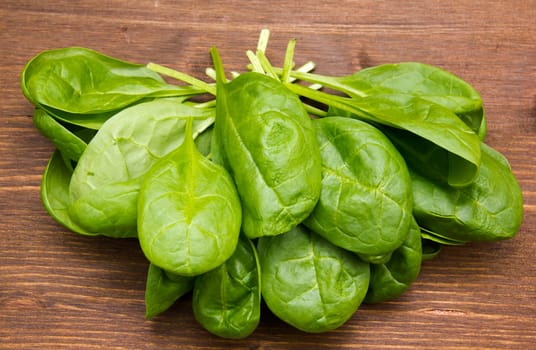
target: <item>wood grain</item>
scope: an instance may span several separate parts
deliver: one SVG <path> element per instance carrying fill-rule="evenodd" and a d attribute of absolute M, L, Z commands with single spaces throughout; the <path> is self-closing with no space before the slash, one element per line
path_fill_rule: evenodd
<path fill-rule="evenodd" d="M 0 218 L 0 349 L 292 349 L 357 348 L 406 349 L 528 349 L 536 347 L 536 166 L 534 161 L 536 138 L 536 1 L 349 1 L 175 1 L 129 1 L 3 0 L 0 6 Z M 39 197 L 40 178 L 53 147 L 32 127 L 32 108 L 20 91 L 19 74 L 26 62 L 41 50 L 69 46 L 86 46 L 120 58 L 141 63 L 155 61 L 203 78 L 204 67 L 210 66 L 209 47 L 219 46 L 226 69 L 242 70 L 247 61 L 244 51 L 255 47 L 259 30 L 266 27 L 273 31 L 268 53 L 274 61 L 281 62 L 288 38 L 298 38 L 296 61 L 315 60 L 320 73 L 336 75 L 383 63 L 413 60 L 441 66 L 466 79 L 482 93 L 489 124 L 488 143 L 506 155 L 523 189 L 525 204 L 524 222 L 518 236 L 508 241 L 445 248 L 437 259 L 426 263 L 418 280 L 407 293 L 394 302 L 363 306 L 345 326 L 326 334 L 305 334 L 289 327 L 264 309 L 260 327 L 250 338 L 238 341 L 223 340 L 207 333 L 194 321 L 189 295 L 155 320 L 144 320 L 144 292 L 147 264 L 136 241 L 84 237 L 68 232 L 54 222 L 42 208 Z"/>

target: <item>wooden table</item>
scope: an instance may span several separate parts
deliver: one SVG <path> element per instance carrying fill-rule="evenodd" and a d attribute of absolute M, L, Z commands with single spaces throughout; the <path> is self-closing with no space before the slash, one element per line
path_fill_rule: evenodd
<path fill-rule="evenodd" d="M 0 349 L 176 349 L 219 348 L 258 349 L 390 348 L 405 349 L 456 349 L 465 348 L 536 349 L 536 167 L 536 1 L 369 1 L 174 1 L 133 1 L 1 0 L 0 13 Z M 259 328 L 250 338 L 237 341 L 222 340 L 205 332 L 192 317 L 190 296 L 183 299 L 165 314 L 153 320 L 144 320 L 144 293 L 147 264 L 136 241 L 84 237 L 66 231 L 45 213 L 38 196 L 41 176 L 53 146 L 32 127 L 32 106 L 22 97 L 18 76 L 24 64 L 41 50 L 69 46 L 87 46 L 116 57 L 140 63 L 152 61 L 204 78 L 204 68 L 210 66 L 209 47 L 218 45 L 227 69 L 242 70 L 247 62 L 245 50 L 255 48 L 259 31 L 266 27 L 273 31 L 268 52 L 273 61 L 280 62 L 288 39 L 297 38 L 296 62 L 316 61 L 318 72 L 335 75 L 348 74 L 366 66 L 411 60 L 433 64 L 449 70 L 473 84 L 483 96 L 489 124 L 488 143 L 506 155 L 522 187 L 525 204 L 525 219 L 517 237 L 507 241 L 445 248 L 437 259 L 425 263 L 418 281 L 398 300 L 372 306 L 363 306 L 346 325 L 336 331 L 323 334 L 306 334 L 293 329 L 265 310 Z"/>

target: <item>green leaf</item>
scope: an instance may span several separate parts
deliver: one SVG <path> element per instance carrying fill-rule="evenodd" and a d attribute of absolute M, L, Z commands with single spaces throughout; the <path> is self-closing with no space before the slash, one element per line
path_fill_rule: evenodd
<path fill-rule="evenodd" d="M 148 260 L 167 271 L 186 276 L 195 276 L 206 272 L 220 265 L 231 256 L 236 246 L 240 232 L 241 218 L 240 201 L 232 179 L 224 168 L 210 161 L 199 153 L 192 138 L 192 119 L 188 119 L 186 138 L 180 147 L 165 157 L 155 162 L 151 169 L 146 175 L 141 186 L 138 201 L 138 236 L 141 248 Z"/>
<path fill-rule="evenodd" d="M 397 298 L 402 295 L 417 278 L 420 272 L 422 257 L 422 252 L 421 233 L 418 225 L 413 218 L 408 235 L 402 245 L 393 252 L 389 261 L 383 264 L 371 264 L 371 274 L 369 288 L 365 300 L 366 303 L 377 303 Z"/>
<path fill-rule="evenodd" d="M 133 179 L 131 180 L 103 185 L 89 191 L 82 196 L 73 201 L 71 195 L 71 201 L 69 207 L 69 215 L 74 221 L 88 231 L 115 238 L 133 238 L 137 237 L 137 203 L 140 186 L 140 179 Z"/>
<path fill-rule="evenodd" d="M 75 223 L 70 217 L 68 209 L 70 201 L 69 198 L 69 184 L 72 174 L 72 170 L 65 163 L 60 151 L 55 150 L 49 160 L 42 177 L 40 192 L 43 205 L 51 217 L 59 223 L 72 231 L 80 234 L 92 236 L 98 233 L 89 232 Z"/>
<path fill-rule="evenodd" d="M 223 69 L 216 50 L 212 50 L 218 78 L 217 87 L 217 115 L 215 125 L 214 159 L 222 163 L 231 174 L 235 182 L 242 201 L 243 213 L 243 232 L 250 238 L 280 234 L 289 230 L 305 219 L 313 209 L 319 197 L 321 177 L 320 158 L 314 130 L 310 119 L 298 97 L 278 81 L 262 74 L 252 72 L 244 73 L 228 83 L 223 82 Z"/>
<path fill-rule="evenodd" d="M 363 92 L 368 96 L 377 94 L 392 93 L 401 93 L 415 96 L 442 106 L 453 112 L 477 134 L 481 128 L 483 117 L 482 101 L 478 92 L 468 83 L 451 73 L 438 67 L 416 62 L 402 62 L 402 63 L 378 65 L 361 70 L 348 77 L 343 77 L 339 79 L 342 86 L 350 86 Z"/>
<path fill-rule="evenodd" d="M 441 244 L 435 241 L 426 239 L 427 238 L 423 238 L 421 239 L 422 249 L 422 262 L 426 261 L 431 260 L 438 256 L 441 250 L 442 246 Z"/>
<path fill-rule="evenodd" d="M 415 173 L 411 174 L 412 178 L 414 199 L 414 214 L 420 226 L 425 229 L 433 235 L 425 237 L 431 239 L 435 236 L 452 242 L 491 241 L 510 238 L 516 234 L 521 224 L 523 213 L 523 201 L 521 189 L 506 159 L 497 151 L 482 143 L 482 162 L 479 175 L 473 184 L 465 188 L 456 189 L 434 182 Z"/>
<path fill-rule="evenodd" d="M 92 232 L 113 237 L 135 236 L 137 209 L 137 195 L 142 179 L 154 163 L 179 147 L 184 138 L 185 121 L 190 118 L 195 118 L 193 129 L 195 137 L 214 122 L 214 109 L 197 108 L 182 103 L 182 99 L 168 98 L 143 103 L 124 109 L 106 122 L 87 146 L 76 167 L 70 184 L 71 216 L 79 225 Z"/>
<path fill-rule="evenodd" d="M 304 223 L 311 229 L 336 245 L 359 254 L 363 259 L 370 261 L 375 257 L 385 256 L 389 259 L 389 254 L 403 243 L 409 229 L 412 218 L 412 195 L 411 182 L 405 162 L 393 145 L 381 132 L 367 123 L 354 119 L 339 117 L 331 117 L 313 120 L 321 152 L 322 168 L 322 186 L 320 198 L 314 210 Z"/>
<path fill-rule="evenodd" d="M 425 228 L 421 228 L 421 236 L 422 238 L 427 240 L 428 241 L 432 241 L 442 245 L 463 245 L 467 243 L 467 241 L 463 240 L 459 240 L 450 238 L 438 233 Z"/>
<path fill-rule="evenodd" d="M 177 275 L 166 271 L 151 263 L 148 268 L 145 295 L 146 312 L 145 317 L 150 318 L 154 317 L 170 308 L 180 297 L 192 290 L 194 284 L 195 278 Z"/>
<path fill-rule="evenodd" d="M 402 63 L 377 65 L 360 70 L 349 76 L 335 77 L 299 72 L 291 72 L 294 77 L 326 86 L 356 98 L 376 95 L 391 94 L 400 94 L 417 97 L 449 109 L 455 114 L 476 133 L 485 135 L 485 121 L 481 98 L 478 92 L 468 83 L 451 73 L 438 67 L 417 62 L 400 62 Z"/>
<path fill-rule="evenodd" d="M 336 329 L 348 320 L 358 308 L 366 294 L 370 278 L 369 264 L 363 262 L 353 254 L 336 246 L 302 226 L 299 226 L 282 235 L 260 238 L 258 244 L 259 259 L 261 268 L 261 283 L 262 295 L 269 309 L 278 317 L 289 324 L 305 332 L 322 332 Z"/>
<path fill-rule="evenodd" d="M 211 155 L 211 150 L 213 131 L 214 130 L 213 125 L 212 125 L 198 135 L 195 140 L 196 147 L 202 155 L 210 159 Z"/>
<path fill-rule="evenodd" d="M 68 114 L 83 115 L 92 115 L 119 110 L 136 102 L 149 97 L 180 96 L 191 95 L 199 93 L 198 89 L 167 84 L 161 76 L 142 65 L 134 64 L 116 59 L 86 48 L 71 47 L 52 50 L 43 51 L 30 60 L 23 69 L 21 76 L 21 85 L 24 95 L 37 106 L 54 109 Z"/>
<path fill-rule="evenodd" d="M 385 133 L 389 131 L 388 135 L 391 140 L 404 155 L 406 160 L 412 159 L 414 168 L 426 172 L 429 165 L 426 161 L 422 163 L 421 158 L 410 158 L 415 154 L 424 153 L 424 158 L 432 153 L 441 155 L 447 162 L 443 162 L 441 176 L 443 180 L 453 186 L 462 187 L 471 184 L 477 176 L 480 164 L 480 138 L 451 111 L 439 105 L 411 95 L 390 93 L 359 98 L 349 98 L 328 94 L 310 89 L 294 84 L 287 84 L 291 90 L 303 96 L 325 104 L 339 111 L 345 111 L 344 115 L 363 120 L 376 125 Z"/>
<path fill-rule="evenodd" d="M 34 112 L 33 121 L 35 127 L 56 146 L 56 148 L 60 150 L 64 156 L 73 161 L 77 162 L 87 146 L 87 143 L 66 127 L 64 126 L 42 109 L 36 108 Z"/>
<path fill-rule="evenodd" d="M 404 130 L 382 126 L 377 126 L 393 143 L 404 158 L 409 168 L 414 171 L 426 177 L 454 187 L 462 188 L 471 184 L 479 174 L 474 171 L 479 171 L 480 161 L 478 166 L 455 154 L 447 151 L 433 142 L 422 138 L 418 138 Z M 480 142 L 474 133 L 474 141 L 479 141 L 474 144 L 475 158 L 480 159 L 480 146 L 475 145 Z"/>
<path fill-rule="evenodd" d="M 244 338 L 250 335 L 257 327 L 260 320 L 261 291 L 260 284 L 260 269 L 256 250 L 251 241 L 241 235 L 235 251 L 227 261 L 218 267 L 196 278 L 192 300 L 193 310 L 196 320 L 206 329 L 210 332 L 224 338 Z"/>

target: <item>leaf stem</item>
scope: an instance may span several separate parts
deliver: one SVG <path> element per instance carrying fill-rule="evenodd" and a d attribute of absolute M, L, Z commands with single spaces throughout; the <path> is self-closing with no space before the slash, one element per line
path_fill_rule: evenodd
<path fill-rule="evenodd" d="M 270 30 L 268 29 L 262 29 L 260 33 L 258 42 L 257 47 L 257 51 L 264 52 L 262 53 L 266 52 L 267 47 L 270 35 Z"/>
<path fill-rule="evenodd" d="M 265 52 L 261 51 L 257 51 L 257 56 L 259 60 L 266 75 L 267 75 L 279 81 L 280 81 L 280 79 L 278 75 L 274 70 L 272 65 L 266 55 Z"/>
<path fill-rule="evenodd" d="M 348 84 L 341 84 L 339 81 L 340 78 L 322 75 L 313 73 L 294 70 L 290 72 L 291 76 L 297 79 L 313 83 L 322 85 L 344 93 L 351 96 L 358 97 L 365 97 L 368 95 L 361 90 L 348 86 Z M 282 74 L 282 68 L 274 68 L 278 74 Z"/>
<path fill-rule="evenodd" d="M 288 43 L 285 55 L 281 80 L 284 84 L 290 82 L 290 73 L 291 71 L 294 67 L 294 60 L 293 62 L 295 48 L 296 44 L 296 39 L 291 39 Z"/>
<path fill-rule="evenodd" d="M 319 117 L 325 117 L 329 114 L 327 112 L 321 109 L 302 102 L 302 103 L 304 107 L 308 113 Z"/>
<path fill-rule="evenodd" d="M 260 61 L 259 56 L 252 52 L 254 51 L 249 50 L 245 52 L 247 53 L 246 54 L 251 63 L 252 67 L 251 70 L 258 73 L 265 74 L 262 63 Z"/>
<path fill-rule="evenodd" d="M 193 135 L 193 118 L 190 117 L 186 119 L 185 128 L 185 133 L 184 137 L 185 137 L 183 142 L 188 142 L 187 145 L 191 148 L 192 146 L 196 147 L 194 146 Z"/>
<path fill-rule="evenodd" d="M 214 67 L 216 74 L 216 85 L 221 85 L 226 83 L 227 81 L 222 61 L 217 48 L 215 46 L 211 48 L 210 52 Z"/>
<path fill-rule="evenodd" d="M 209 77 L 215 81 L 216 79 L 216 71 L 211 67 L 207 67 L 205 70 L 205 74 Z M 230 73 L 233 79 L 239 76 L 241 74 L 235 71 L 231 71 Z"/>
<path fill-rule="evenodd" d="M 215 95 L 216 93 L 216 87 L 203 81 L 193 77 L 187 74 L 177 71 L 167 67 L 151 62 L 147 64 L 147 68 L 157 73 L 168 76 L 177 80 L 185 82 L 210 94 Z"/>
<path fill-rule="evenodd" d="M 339 96 L 333 95 L 296 84 L 286 84 L 287 87 L 295 93 L 303 97 L 305 97 L 320 103 L 340 109 L 353 114 L 365 121 L 372 122 L 377 122 L 377 118 L 372 115 L 366 111 L 354 106 L 349 102 L 350 98 Z"/>

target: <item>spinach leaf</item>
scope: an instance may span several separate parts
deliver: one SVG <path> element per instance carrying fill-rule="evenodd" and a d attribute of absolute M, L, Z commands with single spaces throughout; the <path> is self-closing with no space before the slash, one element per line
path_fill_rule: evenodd
<path fill-rule="evenodd" d="M 155 163 L 143 179 L 138 198 L 138 236 L 141 248 L 149 261 L 167 271 L 186 276 L 195 276 L 206 272 L 220 265 L 231 256 L 237 244 L 240 231 L 241 219 L 240 201 L 232 179 L 225 169 L 202 156 L 196 148 L 192 136 L 192 127 L 193 121 L 191 117 L 187 121 L 184 141 L 180 147 Z"/>
<path fill-rule="evenodd" d="M 424 153 L 425 157 L 430 153 L 441 154 L 441 159 L 446 159 L 447 163 L 441 163 L 441 171 L 437 173 L 442 180 L 453 186 L 461 187 L 469 185 L 477 176 L 480 164 L 480 138 L 452 112 L 444 107 L 416 96 L 405 94 L 387 93 L 357 98 L 342 97 L 314 90 L 295 84 L 287 84 L 288 88 L 296 93 L 329 106 L 339 111 L 345 111 L 346 115 L 366 121 L 379 127 L 383 126 L 389 129 L 398 130 L 402 136 L 403 144 L 409 148 L 408 153 L 415 154 Z M 413 160 L 416 169 L 426 172 L 430 164 L 426 157 L 423 163 L 420 156 Z M 397 144 L 398 139 L 393 139 L 389 136 L 393 143 Z"/>
<path fill-rule="evenodd" d="M 74 221 L 89 231 L 113 237 L 136 237 L 137 199 L 140 185 L 144 176 L 155 162 L 177 148 L 183 140 L 185 120 L 195 117 L 194 130 L 196 136 L 213 123 L 215 112 L 213 108 L 208 109 L 192 107 L 183 103 L 181 99 L 167 98 L 143 103 L 124 109 L 106 122 L 87 146 L 74 171 L 70 184 L 70 214 Z"/>
<path fill-rule="evenodd" d="M 106 236 L 117 238 L 133 238 L 137 237 L 137 228 L 136 224 L 137 216 L 137 202 L 140 185 L 140 179 L 134 179 L 126 181 L 103 185 L 89 191 L 75 201 L 71 200 L 69 208 L 69 215 L 75 222 L 86 230 Z"/>
<path fill-rule="evenodd" d="M 433 241 L 442 245 L 463 245 L 468 242 L 462 240 L 454 239 L 450 237 L 445 236 L 439 233 L 431 231 L 431 230 L 421 227 L 421 237 L 426 240 Z"/>
<path fill-rule="evenodd" d="M 33 119 L 34 126 L 58 148 L 66 158 L 73 161 L 77 162 L 87 146 L 87 143 L 70 130 L 55 119 L 42 109 L 36 108 L 34 112 Z"/>
<path fill-rule="evenodd" d="M 312 230 L 338 246 L 357 253 L 365 260 L 389 258 L 389 254 L 404 242 L 412 219 L 412 195 L 411 182 L 405 162 L 393 145 L 382 133 L 372 126 L 359 120 L 341 117 L 331 117 L 313 120 L 321 153 L 322 167 L 322 187 L 319 201 L 312 213 L 303 223 Z"/>
<path fill-rule="evenodd" d="M 444 244 L 449 241 L 458 243 L 473 241 L 493 241 L 513 237 L 517 232 L 521 224 L 523 213 L 523 203 L 522 192 L 506 158 L 497 151 L 482 143 L 482 162 L 479 175 L 473 184 L 465 188 L 456 189 L 434 182 L 415 173 L 411 173 L 414 199 L 414 214 L 420 226 L 427 230 L 429 235 L 425 237 L 432 240 L 435 236 L 437 241 Z"/>
<path fill-rule="evenodd" d="M 42 105 L 38 107 L 44 110 L 52 117 L 56 119 L 65 125 L 74 125 L 80 127 L 96 130 L 100 129 L 100 128 L 104 123 L 107 120 L 115 114 L 121 111 L 121 109 L 115 110 L 108 112 L 99 113 L 91 114 L 81 114 L 69 113 L 52 108 Z M 126 108 L 130 106 L 124 107 Z"/>
<path fill-rule="evenodd" d="M 210 159 L 211 159 L 211 151 L 213 131 L 214 129 L 213 125 L 209 127 L 197 136 L 195 140 L 196 147 L 202 155 Z"/>
<path fill-rule="evenodd" d="M 321 171 L 319 151 L 312 122 L 298 97 L 277 80 L 262 74 L 253 72 L 244 73 L 226 84 L 223 69 L 217 50 L 213 49 L 212 52 L 217 74 L 217 114 L 215 125 L 215 159 L 223 163 L 230 173 L 234 180 L 241 198 L 243 211 L 243 232 L 250 238 L 280 234 L 289 230 L 305 219 L 313 209 L 320 195 Z"/>
<path fill-rule="evenodd" d="M 406 131 L 396 128 L 378 125 L 377 126 L 390 140 L 404 158 L 407 164 L 409 169 L 425 177 L 453 187 L 462 188 L 471 184 L 474 180 L 473 178 L 469 184 L 468 176 L 478 175 L 473 173 L 474 168 L 466 168 L 467 163 L 463 158 L 459 157 L 452 153 L 447 152 L 442 148 L 430 141 L 423 138 L 417 138 Z"/>
<path fill-rule="evenodd" d="M 192 301 L 194 316 L 201 325 L 210 332 L 224 338 L 245 338 L 255 330 L 260 320 L 260 305 L 261 301 L 260 278 L 260 270 L 256 250 L 252 242 L 241 235 L 235 251 L 227 261 L 218 267 L 196 278 Z"/>
<path fill-rule="evenodd" d="M 402 245 L 393 252 L 389 261 L 383 264 L 370 264 L 371 274 L 369 288 L 364 301 L 367 303 L 377 303 L 397 298 L 402 295 L 417 278 L 420 272 L 422 257 L 422 252 L 421 233 L 419 227 L 413 217 L 408 235 Z"/>
<path fill-rule="evenodd" d="M 481 124 L 478 131 L 478 135 L 481 141 L 484 142 L 486 138 L 487 134 L 487 120 L 485 114 L 483 112 Z"/>
<path fill-rule="evenodd" d="M 159 75 L 143 65 L 135 64 L 116 59 L 86 48 L 70 47 L 41 52 L 28 62 L 21 73 L 21 87 L 26 98 L 36 105 L 49 110 L 52 114 L 60 115 L 69 121 L 69 115 L 84 119 L 84 115 L 93 116 L 102 116 L 109 112 L 117 112 L 121 109 L 143 99 L 151 97 L 178 96 L 187 96 L 199 93 L 198 89 L 190 87 L 182 87 L 169 84 Z"/>
<path fill-rule="evenodd" d="M 353 254 L 334 245 L 300 225 L 282 235 L 260 238 L 258 244 L 259 259 L 261 268 L 261 285 L 262 295 L 269 309 L 282 320 L 305 332 L 320 332 L 332 330 L 344 324 L 358 308 L 365 296 L 368 287 L 370 275 L 369 264 L 363 262 Z"/>
<path fill-rule="evenodd" d="M 148 269 L 145 294 L 146 318 L 151 318 L 165 311 L 175 303 L 180 297 L 192 290 L 195 279 L 194 277 L 187 277 L 174 274 L 166 271 L 153 264 L 150 264 Z"/>
<path fill-rule="evenodd" d="M 432 102 L 448 109 L 454 113 L 476 133 L 485 135 L 485 121 L 481 98 L 478 92 L 468 83 L 451 73 L 438 67 L 417 62 L 402 62 L 394 64 L 385 64 L 367 68 L 360 70 L 349 76 L 335 77 L 299 72 L 291 72 L 294 77 L 326 86 L 357 98 L 368 96 L 388 94 L 400 94 L 414 96 Z"/>
<path fill-rule="evenodd" d="M 74 232 L 84 235 L 88 235 L 92 236 L 97 234 L 88 231 L 81 227 L 71 219 L 68 209 L 70 201 L 69 198 L 69 184 L 72 174 L 72 169 L 67 166 L 59 150 L 55 150 L 49 160 L 42 177 L 40 192 L 43 205 L 49 215 L 62 225 Z"/>
<path fill-rule="evenodd" d="M 421 239 L 422 251 L 422 262 L 426 261 L 431 260 L 438 256 L 441 251 L 442 245 L 439 243 L 435 241 L 424 238 Z"/>

